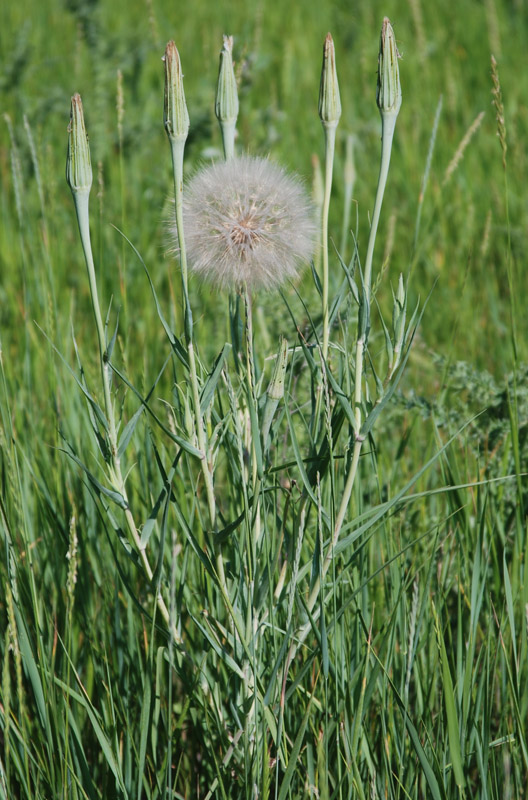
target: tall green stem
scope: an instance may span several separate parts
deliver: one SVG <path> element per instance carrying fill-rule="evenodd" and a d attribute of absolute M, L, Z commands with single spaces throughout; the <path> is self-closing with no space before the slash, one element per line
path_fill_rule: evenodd
<path fill-rule="evenodd" d="M 105 331 L 100 309 L 89 227 L 89 194 L 80 192 L 73 194 L 82 245 L 85 257 L 97 334 L 99 355 L 104 397 L 105 414 L 108 425 L 108 435 L 111 452 L 112 468 L 116 478 L 120 471 L 115 420 L 111 395 L 111 387 L 110 368 L 106 346 Z M 124 487 L 119 487 L 120 491 Z"/>
<path fill-rule="evenodd" d="M 396 116 L 387 114 L 382 114 L 382 135 L 381 156 L 379 178 L 368 243 L 364 272 L 364 278 L 363 283 L 370 304 L 370 295 L 372 266 L 374 249 L 381 209 L 385 189 L 388 175 L 394 131 L 396 122 Z"/>
<path fill-rule="evenodd" d="M 104 327 L 101 314 L 95 272 L 89 227 L 89 194 L 84 192 L 74 192 L 73 195 L 88 275 L 92 303 L 95 320 L 104 397 L 105 415 L 108 427 L 108 439 L 110 447 L 110 476 L 114 487 L 127 502 L 126 488 L 121 469 L 117 440 L 117 434 L 114 411 L 111 395 L 110 365 L 107 351 Z M 145 547 L 142 543 L 130 507 L 125 508 L 125 517 L 128 529 L 135 546 L 140 555 L 148 580 L 152 582 L 154 574 L 149 562 Z M 181 643 L 181 637 L 170 617 L 169 611 L 164 599 L 158 589 L 156 597 L 156 603 L 165 622 L 170 629 L 175 642 Z"/>
<path fill-rule="evenodd" d="M 332 186 L 336 133 L 336 125 L 326 125 L 324 129 L 325 131 L 325 183 L 322 220 L 323 277 L 322 294 L 323 326 L 323 341 L 322 350 L 323 360 L 327 359 L 329 343 L 329 306 L 328 302 L 329 282 L 328 225 L 330 202 Z"/>
<path fill-rule="evenodd" d="M 211 470 L 208 463 L 204 422 L 201 411 L 199 390 L 193 342 L 193 330 L 192 313 L 188 293 L 188 272 L 183 223 L 183 168 L 184 142 L 179 139 L 170 138 L 173 169 L 175 200 L 175 212 L 179 246 L 182 282 L 182 289 L 184 308 L 184 326 L 189 362 L 189 371 L 195 416 L 195 420 L 198 446 L 202 454 L 201 459 L 201 465 L 206 491 L 210 521 L 213 531 L 216 523 L 216 507 Z"/>

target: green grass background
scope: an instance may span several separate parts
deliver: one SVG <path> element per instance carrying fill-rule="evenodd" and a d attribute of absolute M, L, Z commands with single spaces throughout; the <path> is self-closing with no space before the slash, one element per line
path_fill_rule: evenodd
<path fill-rule="evenodd" d="M 528 727 L 526 502 L 528 384 L 526 295 L 528 87 L 528 11 L 523 0 L 448 3 L 397 2 L 299 2 L 290 9 L 277 2 L 96 2 L 18 1 L 2 8 L 0 31 L 0 329 L 1 357 L 0 524 L 3 539 L 0 604 L 1 697 L 0 702 L 0 796 L 10 798 L 240 797 L 521 798 L 526 794 Z M 367 459 L 354 501 L 358 513 L 397 495 L 454 433 L 471 421 L 414 486 L 417 499 L 393 510 L 355 556 L 352 548 L 344 556 L 342 577 L 326 596 L 332 670 L 317 637 L 290 677 L 284 709 L 284 762 L 280 769 L 265 714 L 252 740 L 244 723 L 248 709 L 233 688 L 232 668 L 203 632 L 202 609 L 225 624 L 219 596 L 199 562 L 180 539 L 173 519 L 178 566 L 192 665 L 172 652 L 139 605 L 149 606 L 146 581 L 116 554 L 117 538 L 81 471 L 63 451 L 66 443 L 96 471 L 97 460 L 81 392 L 53 347 L 77 370 L 76 342 L 88 380 L 97 380 L 97 353 L 89 293 L 71 195 L 64 178 L 70 95 L 82 93 L 94 167 L 92 230 L 102 305 L 120 309 L 116 362 L 145 394 L 170 352 L 141 266 L 112 225 L 121 229 L 143 255 L 170 323 L 181 333 L 178 267 L 167 254 L 166 222 L 173 183 L 163 121 L 163 46 L 173 37 L 182 60 L 191 127 L 186 153 L 187 174 L 222 149 L 213 106 L 222 33 L 233 33 L 240 84 L 239 149 L 277 160 L 312 182 L 311 154 L 323 159 L 324 143 L 317 110 L 322 44 L 328 30 L 334 36 L 343 110 L 338 136 L 330 235 L 340 243 L 346 135 L 356 136 L 356 172 L 352 224 L 360 253 L 364 253 L 377 178 L 380 125 L 375 99 L 378 38 L 383 15 L 390 16 L 398 40 L 403 95 L 376 253 L 376 271 L 387 255 L 378 301 L 388 310 L 398 275 L 411 265 L 410 306 L 432 292 L 400 388 L 374 434 L 376 453 Z M 229 336 L 227 300 L 191 280 L 191 300 L 206 372 Z M 157 480 L 151 430 L 138 427 L 128 464 L 135 503 L 148 514 Z M 280 332 L 293 341 L 297 333 L 281 301 L 273 294 L 257 301 L 255 334 L 264 351 L 272 352 Z M 503 95 L 508 148 L 504 170 L 491 92 L 490 53 L 497 59 Z M 418 233 L 416 224 L 434 117 L 443 98 Z M 196 474 L 188 467 L 176 491 L 192 519 Z M 461 141 L 481 111 L 485 115 L 450 178 L 444 177 Z M 72 528 L 79 537 L 77 585 L 67 586 Z M 177 405 L 171 374 L 164 374 L 156 393 Z M 318 300 L 309 274 L 300 291 L 312 311 Z M 301 331 L 309 325 L 303 307 L 293 293 L 290 300 Z M 120 135 L 116 107 L 120 69 L 125 112 Z M 331 259 L 331 289 L 336 292 L 343 276 L 336 257 Z M 119 392 L 125 420 L 135 411 L 132 396 Z M 171 535 L 163 565 L 164 582 L 171 583 Z M 278 655 L 281 641 L 278 635 L 260 657 Z M 315 544 L 309 541 L 301 558 L 308 571 Z M 434 493 L 439 487 L 484 484 Z M 373 338 L 371 349 L 381 351 L 384 340 Z"/>

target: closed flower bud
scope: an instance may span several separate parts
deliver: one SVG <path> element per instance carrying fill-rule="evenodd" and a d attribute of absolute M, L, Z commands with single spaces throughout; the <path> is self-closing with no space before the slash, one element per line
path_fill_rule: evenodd
<path fill-rule="evenodd" d="M 397 48 L 393 29 L 389 20 L 386 16 L 383 21 L 380 38 L 380 45 L 378 63 L 377 103 L 382 115 L 389 114 L 396 117 L 400 110 L 402 99 L 398 62 L 400 55 Z"/>
<path fill-rule="evenodd" d="M 82 193 L 88 195 L 92 184 L 92 173 L 89 144 L 85 126 L 82 103 L 80 95 L 76 93 L 71 100 L 71 112 L 68 130 L 68 146 L 66 172 L 66 179 L 71 189 L 74 194 Z"/>
<path fill-rule="evenodd" d="M 324 42 L 322 67 L 319 100 L 319 115 L 324 127 L 334 127 L 338 124 L 341 114 L 341 106 L 335 59 L 335 50 L 332 35 L 328 33 Z"/>
<path fill-rule="evenodd" d="M 184 142 L 187 138 L 190 124 L 183 86 L 183 76 L 179 54 L 174 42 L 169 40 L 163 57 L 165 68 L 164 120 L 164 125 L 170 140 L 179 140 Z"/>
<path fill-rule="evenodd" d="M 223 36 L 223 46 L 220 56 L 220 62 L 215 105 L 215 112 L 219 122 L 233 123 L 237 120 L 239 108 L 238 95 L 235 75 L 234 73 L 232 57 L 233 36 Z"/>

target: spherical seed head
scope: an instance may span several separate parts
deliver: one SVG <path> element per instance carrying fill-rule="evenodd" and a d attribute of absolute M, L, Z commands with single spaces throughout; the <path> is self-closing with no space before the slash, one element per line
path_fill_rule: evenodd
<path fill-rule="evenodd" d="M 70 122 L 68 128 L 68 145 L 66 171 L 66 179 L 71 189 L 74 194 L 89 194 L 92 183 L 92 173 L 89 144 L 85 126 L 82 102 L 79 94 L 75 94 L 71 99 L 71 105 Z"/>
<path fill-rule="evenodd" d="M 164 125 L 170 140 L 186 141 L 190 124 L 183 86 L 183 77 L 180 58 L 175 43 L 171 40 L 167 44 L 164 56 L 165 80 L 164 107 Z"/>
<path fill-rule="evenodd" d="M 185 238 L 189 269 L 219 288 L 237 288 L 246 284 L 249 290 L 272 289 L 297 276 L 299 267 L 310 259 L 314 248 L 315 227 L 313 208 L 299 179 L 290 175 L 267 159 L 245 156 L 204 167 L 198 172 L 185 191 L 183 211 Z"/>
<path fill-rule="evenodd" d="M 402 97 L 398 61 L 400 57 L 397 47 L 393 29 L 389 20 L 386 16 L 382 24 L 378 62 L 377 103 L 381 113 L 397 116 L 401 107 Z"/>
<path fill-rule="evenodd" d="M 335 59 L 335 50 L 332 37 L 329 32 L 326 37 L 323 49 L 323 59 L 321 75 L 319 101 L 319 115 L 324 126 L 337 126 L 341 115 L 341 106 Z"/>

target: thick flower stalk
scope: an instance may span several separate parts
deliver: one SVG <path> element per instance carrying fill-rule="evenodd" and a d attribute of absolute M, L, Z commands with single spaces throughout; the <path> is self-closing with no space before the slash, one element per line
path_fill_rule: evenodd
<path fill-rule="evenodd" d="M 296 279 L 300 269 L 313 255 L 315 228 L 313 208 L 301 182 L 267 159 L 244 156 L 208 166 L 199 171 L 187 187 L 183 207 L 186 246 L 189 269 L 202 278 L 219 288 L 238 289 L 245 286 L 251 292 L 261 289 L 275 289 L 289 279 Z"/>

